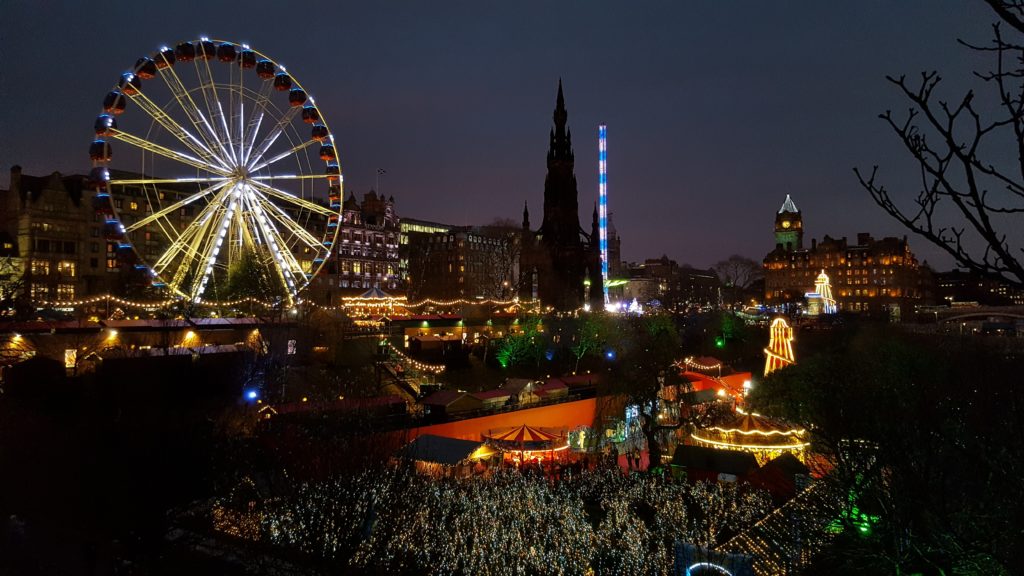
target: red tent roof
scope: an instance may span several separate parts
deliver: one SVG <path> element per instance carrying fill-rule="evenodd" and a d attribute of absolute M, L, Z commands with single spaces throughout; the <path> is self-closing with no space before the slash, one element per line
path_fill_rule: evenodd
<path fill-rule="evenodd" d="M 430 395 L 421 401 L 422 404 L 437 406 L 447 406 L 466 395 L 466 393 L 452 390 L 440 390 Z"/>
<path fill-rule="evenodd" d="M 507 390 L 499 389 L 492 390 L 474 393 L 471 395 L 481 400 L 496 398 L 502 397 L 507 398 L 511 396 L 511 392 Z"/>

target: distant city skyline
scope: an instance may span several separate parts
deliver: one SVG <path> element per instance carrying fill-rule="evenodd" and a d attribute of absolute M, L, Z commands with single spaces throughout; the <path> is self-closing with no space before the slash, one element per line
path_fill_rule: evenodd
<path fill-rule="evenodd" d="M 907 107 L 883 77 L 937 69 L 947 78 L 950 97 L 961 92 L 980 60 L 956 44 L 956 38 L 986 40 L 993 16 L 982 2 L 867 2 L 854 5 L 806 2 L 776 6 L 753 2 L 682 4 L 659 2 L 638 6 L 607 2 L 495 5 L 460 2 L 318 7 L 315 18 L 283 18 L 279 4 L 249 2 L 244 11 L 224 4 L 195 12 L 115 1 L 98 10 L 93 4 L 15 2 L 5 5 L 6 29 L 0 71 L 0 96 L 7 104 L 0 113 L 0 187 L 6 188 L 9 166 L 19 164 L 27 174 L 86 173 L 92 123 L 111 84 L 140 57 L 162 46 L 202 35 L 248 43 L 284 64 L 314 96 L 335 133 L 348 189 L 361 195 L 373 187 L 394 198 L 399 216 L 463 225 L 519 218 L 524 200 L 536 216 L 542 211 L 547 139 L 558 80 L 562 77 L 575 150 L 581 222 L 587 223 L 597 199 L 597 126 L 608 124 L 609 205 L 622 243 L 623 260 L 638 261 L 663 255 L 705 269 L 735 253 L 759 260 L 773 248 L 773 216 L 789 193 L 803 213 L 806 237 L 902 236 L 908 232 L 878 209 L 857 183 L 851 168 L 878 165 L 891 187 L 914 185 L 914 167 L 876 114 Z M 919 259 L 943 270 L 953 262 L 913 235 L 909 243 Z"/>

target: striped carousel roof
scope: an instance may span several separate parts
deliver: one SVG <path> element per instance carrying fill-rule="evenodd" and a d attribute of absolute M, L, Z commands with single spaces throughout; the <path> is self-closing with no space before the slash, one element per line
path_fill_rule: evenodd
<path fill-rule="evenodd" d="M 567 443 L 564 436 L 552 433 L 526 425 L 522 426 L 494 431 L 484 435 L 485 441 L 497 447 L 518 450 L 545 450 L 558 448 Z"/>
<path fill-rule="evenodd" d="M 374 286 L 359 296 L 359 298 L 364 299 L 388 299 L 393 297 L 382 290 L 378 286 Z"/>

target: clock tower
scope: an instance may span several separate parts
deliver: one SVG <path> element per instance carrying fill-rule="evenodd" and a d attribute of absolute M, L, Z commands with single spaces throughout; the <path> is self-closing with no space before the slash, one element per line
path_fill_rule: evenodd
<path fill-rule="evenodd" d="M 781 245 L 784 250 L 789 251 L 798 250 L 802 249 L 802 216 L 789 195 L 787 194 L 786 198 L 775 219 L 775 237 L 777 245 Z"/>

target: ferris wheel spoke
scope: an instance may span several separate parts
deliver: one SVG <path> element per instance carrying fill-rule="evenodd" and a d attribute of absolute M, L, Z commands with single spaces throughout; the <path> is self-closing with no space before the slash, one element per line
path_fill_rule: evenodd
<path fill-rule="evenodd" d="M 245 131 L 247 123 L 246 121 L 245 106 L 246 102 L 245 81 L 246 75 L 244 69 L 236 66 L 232 68 L 232 74 L 238 71 L 237 91 L 237 152 L 236 156 L 238 166 L 245 165 Z M 232 94 L 237 86 L 232 81 Z M 232 105 L 232 115 L 236 110 Z"/>
<path fill-rule="evenodd" d="M 199 265 L 203 272 L 200 276 L 198 287 L 193 283 L 193 296 L 197 299 L 201 297 L 205 291 L 206 286 L 214 269 L 216 261 L 234 216 L 235 211 L 238 206 L 240 195 L 236 186 L 230 190 L 230 198 L 227 208 L 214 231 L 213 235 L 208 236 L 205 248 L 202 253 Z"/>
<path fill-rule="evenodd" d="M 136 185 L 159 184 L 196 183 L 222 183 L 231 180 L 227 177 L 187 177 L 183 178 L 164 179 L 154 178 L 132 179 L 118 179 L 110 180 L 108 184 L 115 185 Z"/>
<path fill-rule="evenodd" d="M 126 227 L 126 232 L 132 232 L 168 215 L 181 208 L 213 192 L 226 185 L 229 181 L 225 180 L 205 188 L 181 200 L 159 210 L 150 215 L 145 217 Z"/>
<path fill-rule="evenodd" d="M 212 126 L 202 112 L 189 91 L 179 77 L 173 66 L 168 66 L 158 71 L 175 100 L 200 134 L 213 155 L 219 155 L 218 160 L 224 167 L 228 169 L 227 156 L 223 150 L 220 140 Z"/>
<path fill-rule="evenodd" d="M 138 93 L 131 97 L 133 102 L 156 122 L 185 146 L 210 165 L 216 165 L 227 170 L 227 165 L 222 162 L 210 148 L 207 143 L 199 140 L 195 135 L 172 118 L 151 100 L 140 90 Z"/>
<path fill-rule="evenodd" d="M 273 81 L 268 79 L 263 81 L 263 85 L 252 105 L 252 109 L 250 118 L 241 138 L 243 144 L 241 158 L 242 164 L 247 164 L 254 146 L 265 113 L 265 109 L 269 102 L 270 95 L 273 91 Z M 244 145 L 248 142 L 247 149 Z"/>
<path fill-rule="evenodd" d="M 250 181 L 250 183 L 264 193 L 273 196 L 296 206 L 301 207 L 326 216 L 337 215 L 338 213 L 330 208 L 302 198 L 264 183 L 253 177 Z"/>
<path fill-rule="evenodd" d="M 175 261 L 176 257 L 180 254 L 191 257 L 195 255 L 196 249 L 192 246 L 196 244 L 192 239 L 205 229 L 214 215 L 223 205 L 223 201 L 229 189 L 221 189 L 214 197 L 199 213 L 195 219 L 181 232 L 164 253 L 153 268 L 158 273 L 165 271 L 169 265 Z"/>
<path fill-rule="evenodd" d="M 278 239 L 274 233 L 273 227 L 267 219 L 266 214 L 255 199 L 256 195 L 250 192 L 244 195 L 251 212 L 252 235 L 262 238 L 265 244 L 269 247 L 275 275 L 290 300 L 295 290 L 294 275 L 289 273 L 286 277 L 286 265 L 282 256 Z"/>
<path fill-rule="evenodd" d="M 230 160 L 233 164 L 237 164 L 231 144 L 231 137 L 218 95 L 210 66 L 210 59 L 196 58 L 193 62 L 199 82 L 199 89 L 202 94 L 215 136 L 219 143 L 225 161 Z"/>
<path fill-rule="evenodd" d="M 190 166 L 224 176 L 227 176 L 228 172 L 219 165 L 213 165 L 207 162 L 184 153 L 176 151 L 120 130 L 115 130 L 112 130 L 112 137 L 129 144 Z"/>
<path fill-rule="evenodd" d="M 250 172 L 254 172 L 260 170 L 315 144 L 319 144 L 318 140 L 311 139 L 295 146 L 288 150 L 283 152 L 256 165 L 249 169 Z"/>
<path fill-rule="evenodd" d="M 276 124 L 260 143 L 257 150 L 252 152 L 247 163 L 258 163 L 263 156 L 291 123 L 302 107 L 295 107 L 290 107 L 281 117 Z"/>
<path fill-rule="evenodd" d="M 321 180 L 336 179 L 340 177 L 338 175 L 320 174 L 284 174 L 282 175 L 266 175 L 252 176 L 250 179 L 260 181 L 287 180 Z"/>
<path fill-rule="evenodd" d="M 299 281 L 304 281 L 304 274 L 301 266 L 282 239 L 277 230 L 266 218 L 263 209 L 257 205 L 255 209 L 257 216 L 257 222 L 263 231 L 271 247 L 274 260 L 277 264 L 279 273 L 290 295 L 298 291 L 295 285 L 296 275 L 300 276 Z M 290 281 L 285 275 L 286 271 Z"/>
<path fill-rule="evenodd" d="M 247 128 L 248 138 L 248 148 L 243 148 L 243 158 L 242 163 L 244 164 L 248 163 L 249 157 L 255 144 L 255 140 L 259 131 L 264 115 L 263 111 L 254 117 Z"/>
<path fill-rule="evenodd" d="M 279 222 L 296 237 L 309 247 L 316 249 L 317 253 L 323 250 L 323 242 L 315 237 L 307 230 L 296 222 L 282 209 L 278 206 L 264 199 L 258 195 L 254 195 L 258 200 L 265 211 L 269 212 L 272 217 Z"/>

